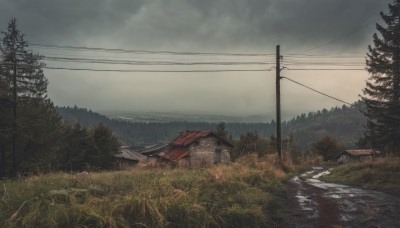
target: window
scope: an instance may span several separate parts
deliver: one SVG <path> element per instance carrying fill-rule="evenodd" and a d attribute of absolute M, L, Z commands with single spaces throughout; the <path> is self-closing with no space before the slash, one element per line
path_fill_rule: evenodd
<path fill-rule="evenodd" d="M 217 141 L 217 145 L 220 146 L 221 145 L 221 141 Z"/>

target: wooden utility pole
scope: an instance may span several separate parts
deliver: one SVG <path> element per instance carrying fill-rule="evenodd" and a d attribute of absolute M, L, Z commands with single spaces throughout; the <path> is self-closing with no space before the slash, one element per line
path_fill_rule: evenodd
<path fill-rule="evenodd" d="M 280 53 L 280 45 L 277 45 L 276 50 L 276 110 L 277 138 L 277 149 L 278 155 L 280 160 L 282 160 L 282 156 L 281 137 L 281 112 L 280 93 L 280 81 L 281 77 L 280 74 L 281 70 L 280 63 L 281 58 Z"/>

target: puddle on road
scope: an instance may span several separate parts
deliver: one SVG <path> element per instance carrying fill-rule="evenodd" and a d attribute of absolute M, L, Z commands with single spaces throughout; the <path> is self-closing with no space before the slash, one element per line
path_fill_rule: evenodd
<path fill-rule="evenodd" d="M 312 177 L 313 179 L 317 179 L 323 176 L 327 175 L 331 173 L 332 169 L 331 169 L 324 171 L 317 174 Z"/>
<path fill-rule="evenodd" d="M 310 171 L 309 171 L 303 174 L 301 174 L 301 177 L 305 177 L 314 173 L 316 171 L 312 170 Z"/>
<path fill-rule="evenodd" d="M 309 216 L 319 216 L 318 205 L 313 199 L 313 195 L 304 188 L 304 184 L 308 184 L 324 191 L 322 196 L 327 199 L 332 199 L 336 201 L 339 211 L 339 219 L 343 226 L 347 227 L 356 224 L 362 227 L 367 221 L 369 226 L 393 227 L 393 223 L 400 228 L 400 222 L 398 222 L 398 213 L 400 210 L 400 198 L 396 197 L 380 192 L 370 190 L 355 188 L 344 185 L 324 182 L 316 178 L 329 174 L 332 171 L 330 170 L 315 169 L 301 175 L 302 178 L 296 177 L 291 179 L 291 183 L 296 183 L 298 187 L 296 198 L 302 209 Z M 306 178 L 313 174 L 312 178 Z"/>
<path fill-rule="evenodd" d="M 310 219 L 314 219 L 319 217 L 319 212 L 317 208 L 317 204 L 312 198 L 310 195 L 305 194 L 305 190 L 303 186 L 302 185 L 303 180 L 296 176 L 289 181 L 297 185 L 297 191 L 295 197 L 300 206 L 301 210 L 306 213 L 303 215 Z"/>

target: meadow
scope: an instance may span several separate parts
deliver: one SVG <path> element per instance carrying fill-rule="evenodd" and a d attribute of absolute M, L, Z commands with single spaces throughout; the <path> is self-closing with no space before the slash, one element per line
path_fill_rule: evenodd
<path fill-rule="evenodd" d="M 389 157 L 387 158 L 376 158 L 376 159 L 359 162 L 355 162 L 341 165 L 335 168 L 330 175 L 323 177 L 324 180 L 330 182 L 341 183 L 347 185 L 361 187 L 383 191 L 396 195 L 400 195 L 400 158 L 396 157 Z"/>
<path fill-rule="evenodd" d="M 201 170 L 182 170 L 172 169 L 156 170 L 136 169 L 95 173 L 53 173 L 21 178 L 17 180 L 0 180 L 0 227 L 276 227 L 282 225 L 284 218 L 284 200 L 287 194 L 284 182 L 286 178 L 285 173 L 276 165 L 271 162 L 257 160 L 256 156 L 247 156 L 234 163 L 227 165 L 220 165 Z"/>

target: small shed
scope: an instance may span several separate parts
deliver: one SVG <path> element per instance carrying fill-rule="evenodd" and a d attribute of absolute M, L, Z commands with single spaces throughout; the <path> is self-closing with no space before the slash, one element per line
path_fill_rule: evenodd
<path fill-rule="evenodd" d="M 220 163 L 227 163 L 231 162 L 230 153 L 232 146 L 229 142 L 215 134 L 213 131 L 186 131 L 183 132 L 169 143 L 168 149 L 159 154 L 160 158 L 172 162 L 175 166 L 191 168 L 200 168 L 209 166 Z"/>
<path fill-rule="evenodd" d="M 346 150 L 340 153 L 336 156 L 338 160 L 336 161 L 343 163 L 345 163 L 355 161 L 359 161 L 368 159 L 372 159 L 372 158 L 381 154 L 382 153 L 378 150 L 370 149 L 356 149 L 354 150 Z"/>
<path fill-rule="evenodd" d="M 168 146 L 168 144 L 164 143 L 158 143 L 156 144 L 145 147 L 142 151 L 141 149 L 140 153 L 142 154 L 148 157 L 148 158 L 152 158 L 157 157 L 160 152 L 165 151 Z"/>
<path fill-rule="evenodd" d="M 126 146 L 122 146 L 121 148 L 120 146 L 119 153 L 113 156 L 117 158 L 117 167 L 120 168 L 124 168 L 136 165 L 137 164 L 140 162 L 142 162 L 146 161 L 147 157 L 144 155 L 143 155 L 135 150 L 135 147 Z"/>
<path fill-rule="evenodd" d="M 168 145 L 169 144 L 163 143 L 159 143 L 145 147 L 143 150 L 140 151 L 141 154 L 146 156 L 147 158 L 146 166 L 149 168 L 153 167 L 154 168 L 158 166 L 159 164 L 157 163 L 159 158 L 159 154 L 167 149 Z"/>

